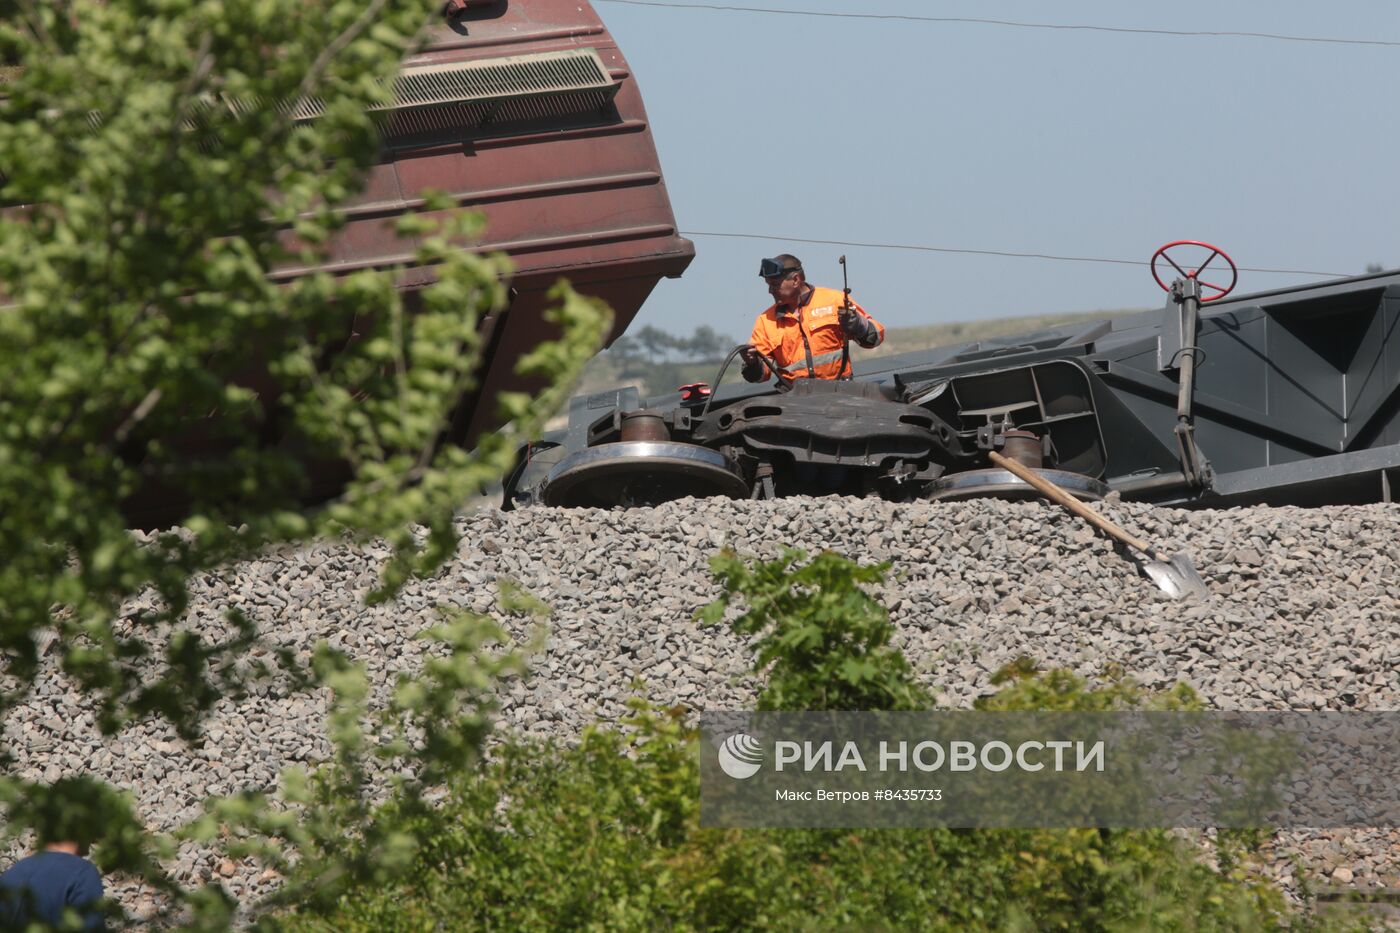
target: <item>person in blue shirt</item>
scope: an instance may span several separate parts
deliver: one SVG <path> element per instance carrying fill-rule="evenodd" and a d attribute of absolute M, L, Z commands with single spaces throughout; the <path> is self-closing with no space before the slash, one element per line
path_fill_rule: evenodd
<path fill-rule="evenodd" d="M 0 929 L 23 929 L 27 923 L 42 921 L 56 926 L 61 923 L 66 909 L 73 908 L 80 919 L 83 931 L 106 930 L 99 903 L 105 891 L 97 867 L 86 859 L 88 845 L 73 841 L 49 842 L 39 851 L 16 863 L 0 875 Z"/>

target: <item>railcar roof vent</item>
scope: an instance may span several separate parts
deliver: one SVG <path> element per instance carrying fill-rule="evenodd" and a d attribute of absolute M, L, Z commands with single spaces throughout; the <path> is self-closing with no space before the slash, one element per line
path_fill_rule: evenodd
<path fill-rule="evenodd" d="M 482 111 L 481 123 L 490 122 L 505 105 L 543 98 L 580 96 L 581 91 L 599 107 L 612 100 L 620 86 L 612 78 L 595 49 L 586 49 L 541 53 L 468 62 L 415 66 L 404 69 L 395 77 L 393 102 L 373 108 L 379 111 L 399 112 L 473 103 L 489 103 L 493 106 Z M 298 121 L 314 119 L 323 114 L 323 103 L 315 98 L 307 98 L 296 105 L 292 113 Z"/>

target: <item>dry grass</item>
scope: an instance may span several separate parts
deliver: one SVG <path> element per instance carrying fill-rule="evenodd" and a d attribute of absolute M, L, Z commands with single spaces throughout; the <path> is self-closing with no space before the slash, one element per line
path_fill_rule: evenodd
<path fill-rule="evenodd" d="M 1117 310 L 1064 314 L 1001 318 L 913 327 L 888 328 L 885 342 L 874 351 L 859 351 L 862 358 L 876 357 L 1033 332 L 1080 321 L 1098 320 L 1122 316 L 1133 312 L 1129 310 Z"/>

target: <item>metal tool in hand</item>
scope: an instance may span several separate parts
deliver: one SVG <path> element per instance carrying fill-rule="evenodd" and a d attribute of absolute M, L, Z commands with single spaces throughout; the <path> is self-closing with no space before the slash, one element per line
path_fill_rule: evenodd
<path fill-rule="evenodd" d="M 1174 599 L 1182 599 L 1190 593 L 1205 599 L 1210 594 L 1189 556 L 1183 552 L 1169 557 L 1146 541 L 1129 533 L 1068 492 L 1031 469 L 994 451 L 989 451 L 988 456 L 994 464 L 1016 475 L 1048 498 L 1088 521 L 1109 535 L 1149 557 L 1143 566 L 1144 571 L 1162 590 Z"/>
<path fill-rule="evenodd" d="M 849 329 L 855 316 L 855 312 L 851 304 L 846 257 L 843 253 L 838 260 L 842 268 L 843 284 L 843 304 L 838 313 L 838 322 L 841 328 L 843 338 L 841 367 L 838 372 L 838 378 L 846 378 L 850 376 L 850 340 Z"/>
<path fill-rule="evenodd" d="M 841 330 L 850 324 L 851 318 L 855 317 L 855 308 L 851 307 L 851 280 L 847 278 L 846 261 L 846 255 L 836 261 L 841 263 L 841 291 L 846 297 L 841 303 L 841 309 L 837 317 L 841 323 Z"/>

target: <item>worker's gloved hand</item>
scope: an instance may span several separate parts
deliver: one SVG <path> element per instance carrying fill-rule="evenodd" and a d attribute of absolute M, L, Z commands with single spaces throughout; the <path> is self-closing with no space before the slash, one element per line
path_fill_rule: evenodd
<path fill-rule="evenodd" d="M 744 379 L 749 382 L 759 382 L 766 378 L 768 371 L 767 365 L 763 362 L 763 358 L 755 349 L 749 347 L 741 350 L 741 358 L 743 362 L 742 374 Z"/>
<path fill-rule="evenodd" d="M 842 307 L 838 312 L 838 320 L 844 333 L 849 337 L 859 340 L 865 337 L 867 332 L 867 326 L 864 320 L 852 307 Z"/>

